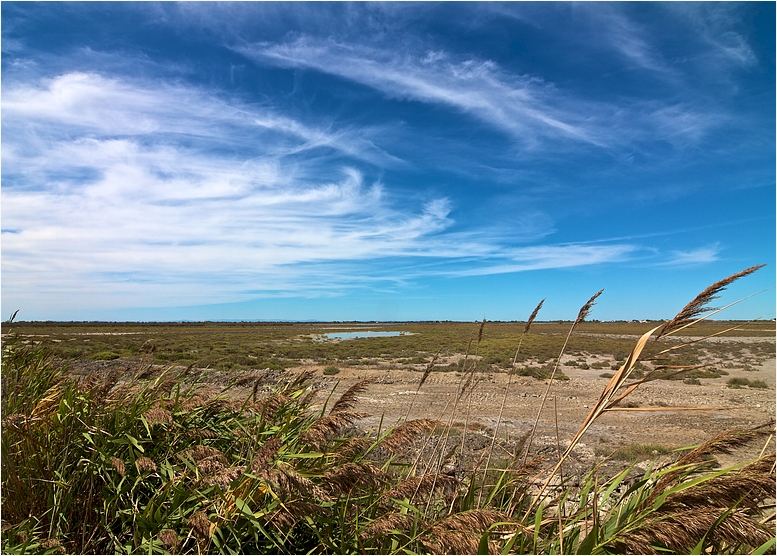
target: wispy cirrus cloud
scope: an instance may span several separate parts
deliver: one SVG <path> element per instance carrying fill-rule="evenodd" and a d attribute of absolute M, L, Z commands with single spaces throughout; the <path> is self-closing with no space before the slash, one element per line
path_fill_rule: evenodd
<path fill-rule="evenodd" d="M 456 62 L 445 52 L 426 51 L 421 55 L 411 54 L 402 55 L 362 45 L 354 45 L 308 37 L 303 37 L 289 43 L 275 44 L 255 44 L 234 48 L 254 60 L 292 67 L 308 67 L 361 83 L 382 91 L 390 96 L 444 104 L 473 115 L 531 144 L 540 137 L 568 138 L 601 146 L 601 140 L 593 130 L 584 124 L 583 119 L 570 110 L 554 105 L 559 99 L 552 86 L 535 77 L 511 75 L 504 72 L 492 61 L 471 59 Z"/>
<path fill-rule="evenodd" d="M 685 266 L 711 263 L 719 260 L 720 246 L 716 244 L 689 250 L 671 250 L 670 259 L 660 263 L 663 266 Z"/>
<path fill-rule="evenodd" d="M 659 102 L 638 99 L 622 99 L 618 103 L 586 99 L 533 75 L 509 73 L 493 61 L 474 58 L 458 58 L 444 51 L 404 52 L 305 36 L 284 43 L 253 43 L 233 48 L 260 64 L 310 68 L 371 87 L 390 97 L 444 105 L 470 115 L 491 127 L 507 133 L 518 143 L 529 149 L 552 144 L 554 149 L 564 148 L 561 144 L 590 146 L 612 150 L 638 148 L 643 143 L 669 140 L 677 146 L 696 143 L 709 130 L 721 124 L 719 115 L 688 100 L 677 99 Z M 643 66 L 668 74 L 673 72 L 651 53 L 649 45 L 634 34 L 627 19 L 614 14 L 607 25 L 616 29 L 611 38 L 616 48 Z"/>
<path fill-rule="evenodd" d="M 87 276 L 122 274 L 128 282 L 153 278 L 156 283 L 198 281 L 198 273 L 261 275 L 291 265 L 313 261 L 350 260 L 382 256 L 386 253 L 427 252 L 421 239 L 448 227 L 448 201 L 442 197 L 414 207 L 397 206 L 385 198 L 380 181 L 366 182 L 364 172 L 342 161 L 324 169 L 320 151 L 307 160 L 298 153 L 324 148 L 331 154 L 356 162 L 378 158 L 391 161 L 377 149 L 344 132 L 329 133 L 291 119 L 229 103 L 191 88 L 146 86 L 92 74 L 67 74 L 37 84 L 7 84 L 3 93 L 3 228 L 3 250 L 4 292 L 20 293 L 32 283 L 51 281 L 52 294 L 59 290 L 53 284 L 75 283 Z M 283 288 L 280 278 L 266 288 Z M 246 290 L 246 281 L 235 288 Z"/>
<path fill-rule="evenodd" d="M 495 264 L 482 264 L 475 268 L 453 272 L 459 276 L 476 276 L 517 272 L 545 269 L 579 267 L 607 263 L 622 262 L 630 256 L 641 249 L 637 246 L 626 244 L 602 245 L 571 244 L 567 245 L 549 245 L 520 247 L 507 250 L 504 254 L 506 260 Z"/>

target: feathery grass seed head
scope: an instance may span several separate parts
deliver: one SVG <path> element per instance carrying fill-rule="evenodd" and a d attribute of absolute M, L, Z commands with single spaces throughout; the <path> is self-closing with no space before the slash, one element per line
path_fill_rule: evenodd
<path fill-rule="evenodd" d="M 121 477 L 125 477 L 126 470 L 124 462 L 120 459 L 116 457 L 111 457 L 111 463 L 112 467 L 118 472 Z"/>

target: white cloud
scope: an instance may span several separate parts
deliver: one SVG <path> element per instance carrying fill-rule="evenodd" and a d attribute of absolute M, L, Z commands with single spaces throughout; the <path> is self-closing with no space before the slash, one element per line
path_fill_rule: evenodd
<path fill-rule="evenodd" d="M 736 29 L 741 26 L 741 19 L 737 12 L 740 8 L 736 3 L 727 3 L 703 2 L 701 3 L 667 3 L 666 7 L 674 17 L 682 17 L 710 50 L 709 52 L 714 64 L 719 66 L 723 64 L 747 67 L 755 65 L 758 61 L 745 36 Z"/>
<path fill-rule="evenodd" d="M 679 266 L 705 264 L 719 260 L 719 256 L 720 248 L 718 244 L 686 251 L 677 250 L 671 251 L 671 258 L 662 264 L 665 266 Z"/>
<path fill-rule="evenodd" d="M 357 163 L 375 157 L 390 161 L 391 157 L 363 140 L 364 130 L 333 130 L 312 126 L 267 110 L 252 109 L 193 88 L 146 84 L 78 72 L 33 84 L 8 83 L 3 93 L 3 301 L 19 307 L 57 310 L 144 306 L 168 306 L 239 301 L 261 294 L 291 292 L 325 296 L 344 289 L 434 275 L 473 275 L 597 264 L 621 260 L 636 248 L 628 245 L 590 246 L 539 246 L 504 250 L 512 241 L 494 235 L 453 232 L 452 202 L 443 196 L 418 202 L 397 198 L 379 181 L 369 179 Z M 324 148 L 338 155 L 322 165 L 319 154 L 300 158 L 299 153 Z M 410 266 L 407 272 L 395 269 L 394 259 Z M 419 258 L 438 263 L 427 267 L 418 264 Z"/>
<path fill-rule="evenodd" d="M 449 226 L 447 201 L 441 198 L 419 207 L 401 207 L 386 200 L 380 183 L 365 183 L 364 173 L 351 165 L 322 166 L 320 153 L 309 159 L 288 156 L 321 146 L 354 160 L 389 157 L 347 130 L 331 133 L 267 111 L 251 111 L 191 88 L 146 86 L 92 74 L 62 75 L 35 85 L 7 85 L 3 102 L 3 172 L 2 205 L 3 233 L 3 295 L 11 299 L 24 299 L 28 290 L 38 298 L 57 298 L 65 291 L 92 291 L 85 303 L 134 303 L 128 292 L 156 291 L 154 303 L 185 304 L 195 288 L 202 295 L 219 298 L 252 289 L 289 288 L 290 266 L 317 261 L 344 261 L 380 257 L 388 253 L 427 253 L 422 239 Z M 286 140 L 285 148 L 264 148 L 264 143 L 276 145 Z"/>
<path fill-rule="evenodd" d="M 516 76 L 505 74 L 494 62 L 471 59 L 454 62 L 445 52 L 426 52 L 422 56 L 400 55 L 367 47 L 344 44 L 310 38 L 301 38 L 293 42 L 284 44 L 237 47 L 236 50 L 253 59 L 293 67 L 310 67 L 373 87 L 391 96 L 445 104 L 472 115 L 530 144 L 542 137 L 566 138 L 598 145 L 603 144 L 580 114 L 553 104 L 559 97 L 552 87 L 531 76 Z"/>
<path fill-rule="evenodd" d="M 453 274 L 464 276 L 475 276 L 545 269 L 575 267 L 617 262 L 621 262 L 630 254 L 638 250 L 637 246 L 627 245 L 604 245 L 570 244 L 568 245 L 552 245 L 523 247 L 511 249 L 505 252 L 507 261 L 499 264 L 487 265 L 482 265 L 477 268 L 456 272 Z"/>
<path fill-rule="evenodd" d="M 557 151 L 566 145 L 584 145 L 610 149 L 637 148 L 646 141 L 671 141 L 677 146 L 695 143 L 703 137 L 705 132 L 718 123 L 718 119 L 689 103 L 678 100 L 663 102 L 621 99 L 616 103 L 583 99 L 535 76 L 510 74 L 490 60 L 454 59 L 446 52 L 403 53 L 309 37 L 302 37 L 284 44 L 254 44 L 234 48 L 258 63 L 269 63 L 287 67 L 307 67 L 369 86 L 391 97 L 445 105 L 468 114 L 492 127 L 503 131 L 526 148 L 536 148 L 546 145 Z M 671 76 L 673 71 L 655 56 L 645 40 L 641 39 L 627 20 L 615 12 L 605 19 L 610 31 L 609 44 L 640 65 Z"/>

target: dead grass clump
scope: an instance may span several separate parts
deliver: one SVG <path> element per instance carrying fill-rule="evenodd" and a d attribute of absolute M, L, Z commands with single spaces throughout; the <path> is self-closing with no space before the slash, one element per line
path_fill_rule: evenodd
<path fill-rule="evenodd" d="M 423 432 L 433 430 L 438 427 L 443 427 L 446 425 L 440 421 L 432 419 L 418 419 L 405 422 L 394 429 L 382 439 L 379 445 L 393 453 L 397 453 L 404 452 L 410 449 L 415 439 Z"/>
<path fill-rule="evenodd" d="M 210 538 L 211 534 L 211 523 L 204 511 L 198 511 L 188 518 L 188 524 L 195 537 L 201 540 L 206 540 Z"/>

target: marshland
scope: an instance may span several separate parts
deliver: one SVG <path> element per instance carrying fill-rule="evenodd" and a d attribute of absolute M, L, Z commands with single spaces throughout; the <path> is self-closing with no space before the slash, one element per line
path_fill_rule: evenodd
<path fill-rule="evenodd" d="M 757 270 L 756 266 L 712 284 L 668 322 L 594 322 L 597 292 L 569 322 L 542 322 L 542 301 L 523 322 L 285 323 L 5 323 L 3 331 L 2 410 L 2 551 L 8 553 L 759 553 L 775 551 L 774 506 L 775 321 L 723 321 L 710 304 L 728 284 Z"/>

